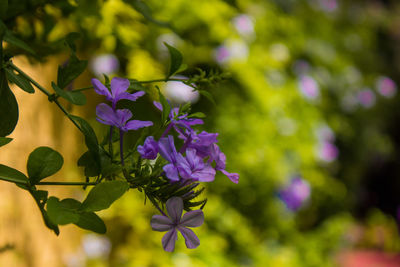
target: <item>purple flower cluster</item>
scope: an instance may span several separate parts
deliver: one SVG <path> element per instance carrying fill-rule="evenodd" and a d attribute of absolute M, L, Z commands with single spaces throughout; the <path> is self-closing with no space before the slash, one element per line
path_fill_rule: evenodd
<path fill-rule="evenodd" d="M 226 166 L 226 158 L 225 153 L 221 152 L 217 143 L 217 133 L 208 133 L 204 131 L 198 133 L 190 126 L 204 123 L 201 119 L 189 118 L 187 114 L 179 115 L 179 108 L 173 108 L 169 115 L 170 122 L 166 130 L 158 141 L 155 141 L 154 137 L 150 136 L 145 140 L 144 144 L 137 149 L 142 158 L 151 159 L 155 159 L 159 153 L 168 163 L 163 167 L 166 177 L 172 181 L 190 180 L 191 181 L 210 182 L 214 180 L 216 171 L 220 171 L 230 179 L 233 183 L 238 183 L 239 177 L 238 173 L 230 173 L 225 170 Z M 182 139 L 184 143 L 178 152 L 176 148 L 173 136 L 169 135 L 164 138 L 172 127 L 178 134 L 178 138 Z M 155 101 L 155 106 L 162 111 L 161 105 Z"/>
<path fill-rule="evenodd" d="M 126 109 L 116 109 L 117 102 L 122 99 L 134 101 L 145 94 L 145 92 L 141 91 L 132 94 L 127 92 L 127 90 L 130 84 L 129 80 L 121 78 L 116 77 L 111 80 L 111 91 L 97 79 L 92 79 L 92 83 L 95 90 L 98 94 L 106 96 L 106 99 L 112 103 L 112 107 L 104 103 L 99 104 L 96 109 L 97 120 L 101 123 L 108 125 L 117 127 L 121 132 L 126 132 L 130 130 L 136 130 L 145 127 L 151 126 L 154 124 L 150 121 L 131 120 L 132 114 L 130 110 Z"/>
<path fill-rule="evenodd" d="M 303 206 L 305 202 L 309 199 L 311 193 L 311 189 L 309 183 L 303 179 L 299 177 L 296 177 L 291 180 L 290 184 L 279 192 L 279 196 L 281 200 L 285 203 L 287 208 L 292 211 L 296 211 Z"/>

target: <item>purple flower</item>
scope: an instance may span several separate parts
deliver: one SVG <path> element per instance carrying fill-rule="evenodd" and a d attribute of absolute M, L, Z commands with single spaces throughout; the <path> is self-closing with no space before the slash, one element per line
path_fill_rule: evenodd
<path fill-rule="evenodd" d="M 379 93 L 383 96 L 389 98 L 393 97 L 396 93 L 397 89 L 396 83 L 391 79 L 387 77 L 381 77 L 377 80 L 376 84 Z"/>
<path fill-rule="evenodd" d="M 305 75 L 301 77 L 299 83 L 299 87 L 301 92 L 306 98 L 311 99 L 316 99 L 319 95 L 319 87 L 317 83 L 311 76 Z"/>
<path fill-rule="evenodd" d="M 204 213 L 200 210 L 189 211 L 182 216 L 183 206 L 183 200 L 178 197 L 172 197 L 166 202 L 166 206 L 169 217 L 165 215 L 153 215 L 151 222 L 151 226 L 154 231 L 158 231 L 162 232 L 167 231 L 167 233 L 163 236 L 162 241 L 163 247 L 165 251 L 172 252 L 175 247 L 175 243 L 177 239 L 177 230 L 181 233 L 185 240 L 187 248 L 193 249 L 199 246 L 200 242 L 198 238 L 193 231 L 186 227 L 198 227 L 202 225 L 204 221 Z"/>
<path fill-rule="evenodd" d="M 147 137 L 142 147 L 140 144 L 137 149 L 140 154 L 142 158 L 150 159 L 154 159 L 157 157 L 158 151 L 158 143 L 155 141 L 153 136 L 148 136 L 150 137 Z"/>
<path fill-rule="evenodd" d="M 309 183 L 303 179 L 299 177 L 297 177 L 292 179 L 289 185 L 284 189 L 280 191 L 279 196 L 284 203 L 286 204 L 287 208 L 293 211 L 295 211 L 299 209 L 308 199 L 309 198 L 311 193 L 311 189 Z"/>
<path fill-rule="evenodd" d="M 180 176 L 185 179 L 190 179 L 202 182 L 210 182 L 214 180 L 216 171 L 212 168 L 210 164 L 204 163 L 202 158 L 196 155 L 196 150 L 192 148 L 188 148 L 186 151 L 186 157 L 178 157 L 177 165 Z"/>
<path fill-rule="evenodd" d="M 216 164 L 215 169 L 220 171 L 225 175 L 233 182 L 237 184 L 238 184 L 239 180 L 239 174 L 237 173 L 230 173 L 225 170 L 226 162 L 226 157 L 224 153 L 220 151 L 220 150 L 217 144 L 214 144 L 210 147 L 212 148 L 211 150 L 210 161 L 215 161 Z"/>
<path fill-rule="evenodd" d="M 318 150 L 318 157 L 322 160 L 326 162 L 331 162 L 335 160 L 338 156 L 339 155 L 339 151 L 337 147 L 332 143 L 328 141 L 323 141 Z"/>
<path fill-rule="evenodd" d="M 112 102 L 112 106 L 114 110 L 116 109 L 116 105 L 119 100 L 124 99 L 130 100 L 132 101 L 136 101 L 137 99 L 145 94 L 145 92 L 141 91 L 132 94 L 127 92 L 126 92 L 130 84 L 129 80 L 121 78 L 115 77 L 111 80 L 111 93 L 106 86 L 102 84 L 99 80 L 94 78 L 91 80 L 96 93 L 106 96 L 106 99 Z"/>
<path fill-rule="evenodd" d="M 358 93 L 357 98 L 359 102 L 363 107 L 368 108 L 369 108 L 375 105 L 376 99 L 375 95 L 373 91 L 367 88 L 363 90 Z"/>
<path fill-rule="evenodd" d="M 179 181 L 179 173 L 177 165 L 178 157 L 182 157 L 182 155 L 177 153 L 174 143 L 174 141 L 173 136 L 170 135 L 166 138 L 160 138 L 159 143 L 158 141 L 159 152 L 163 158 L 164 158 L 170 162 L 170 163 L 164 166 L 163 169 L 165 171 L 167 178 L 168 178 L 173 181 Z"/>
<path fill-rule="evenodd" d="M 203 120 L 195 118 L 188 118 L 188 114 L 183 114 L 179 116 L 178 117 L 179 112 L 179 108 L 172 108 L 170 112 L 169 117 L 172 126 L 180 133 L 179 129 L 176 128 L 176 126 L 180 126 L 192 131 L 191 127 L 189 127 L 193 125 L 204 124 Z M 162 106 L 159 102 L 155 101 L 153 103 L 155 107 L 161 111 L 163 111 L 163 107 Z"/>
<path fill-rule="evenodd" d="M 97 121 L 101 123 L 119 128 L 122 132 L 126 132 L 129 130 L 136 130 L 145 127 L 151 126 L 154 124 L 150 121 L 145 121 L 135 120 L 127 121 L 132 117 L 132 113 L 127 109 L 122 109 L 114 110 L 109 106 L 107 104 L 101 103 L 96 108 Z"/>

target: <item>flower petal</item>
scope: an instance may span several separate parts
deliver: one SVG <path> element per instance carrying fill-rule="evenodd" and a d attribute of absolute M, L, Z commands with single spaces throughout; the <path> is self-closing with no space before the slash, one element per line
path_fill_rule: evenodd
<path fill-rule="evenodd" d="M 125 128 L 128 130 L 136 130 L 144 127 L 148 127 L 153 125 L 153 122 L 149 121 L 132 120 L 128 122 L 127 121 Z"/>
<path fill-rule="evenodd" d="M 130 84 L 129 80 L 127 79 L 116 77 L 114 77 L 111 81 L 111 90 L 113 98 L 118 98 L 118 96 L 127 90 Z"/>
<path fill-rule="evenodd" d="M 163 111 L 163 108 L 161 103 L 156 101 L 153 101 L 154 106 L 161 111 Z"/>
<path fill-rule="evenodd" d="M 91 79 L 92 84 L 96 93 L 106 96 L 109 101 L 112 97 L 111 94 L 105 85 L 103 85 L 98 79 L 92 78 L 94 79 Z"/>
<path fill-rule="evenodd" d="M 230 173 L 224 170 L 221 170 L 221 172 L 225 175 L 233 182 L 237 184 L 238 184 L 239 180 L 239 174 L 235 173 Z"/>
<path fill-rule="evenodd" d="M 163 247 L 165 251 L 170 252 L 174 251 L 175 243 L 177 239 L 177 233 L 175 228 L 172 228 L 163 236 L 162 241 Z"/>
<path fill-rule="evenodd" d="M 183 202 L 182 198 L 178 197 L 173 197 L 169 199 L 168 200 L 166 203 L 167 212 L 174 223 L 178 224 L 181 218 L 183 209 Z"/>
<path fill-rule="evenodd" d="M 100 103 L 96 108 L 96 114 L 98 118 L 96 119 L 100 122 L 104 124 L 111 125 L 115 125 L 117 124 L 115 114 L 112 108 L 106 104 L 104 103 Z"/>
<path fill-rule="evenodd" d="M 190 211 L 184 214 L 180 222 L 181 227 L 182 226 L 189 227 L 198 227 L 203 224 L 204 220 L 204 215 L 202 210 L 192 210 L 194 211 Z"/>
<path fill-rule="evenodd" d="M 178 171 L 174 165 L 170 163 L 164 166 L 163 169 L 165 171 L 167 178 L 173 181 L 179 181 L 179 178 Z"/>
<path fill-rule="evenodd" d="M 182 226 L 178 226 L 177 228 L 181 233 L 185 239 L 185 243 L 188 249 L 193 249 L 199 246 L 200 245 L 200 241 L 196 235 L 192 230 Z"/>
<path fill-rule="evenodd" d="M 204 182 L 210 182 L 214 180 L 216 172 L 214 168 L 213 169 L 210 165 L 206 165 L 203 169 L 197 170 L 192 174 L 192 178 L 199 181 Z"/>
<path fill-rule="evenodd" d="M 173 136 L 169 135 L 168 138 L 160 138 L 159 141 L 158 146 L 159 144 L 159 152 L 161 155 L 162 156 L 169 161 L 174 163 L 176 160 L 176 154 L 177 154 L 174 142 Z"/>
<path fill-rule="evenodd" d="M 117 121 L 119 125 L 119 126 L 117 127 L 122 128 L 123 125 L 124 127 L 126 123 L 132 116 L 132 114 L 130 110 L 128 109 L 119 109 L 115 111 L 117 112 L 116 113 Z"/>
<path fill-rule="evenodd" d="M 173 228 L 173 223 L 171 219 L 166 216 L 160 215 L 154 215 L 151 220 L 151 226 L 154 231 L 167 231 Z"/>

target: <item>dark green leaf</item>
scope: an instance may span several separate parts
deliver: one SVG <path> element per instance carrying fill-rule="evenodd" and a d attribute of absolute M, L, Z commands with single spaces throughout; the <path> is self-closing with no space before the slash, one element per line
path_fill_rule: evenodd
<path fill-rule="evenodd" d="M 124 181 L 106 181 L 95 186 L 89 193 L 87 197 L 82 204 L 81 209 L 83 211 L 90 212 L 95 211 L 99 211 L 107 208 L 115 201 L 123 195 L 129 188 L 129 184 Z"/>
<path fill-rule="evenodd" d="M 85 60 L 80 60 L 74 55 L 76 54 L 72 54 L 68 62 L 65 66 L 59 66 L 58 71 L 57 82 L 57 86 L 62 89 L 63 89 L 82 73 L 86 68 L 87 66 L 87 61 Z"/>
<path fill-rule="evenodd" d="M 198 90 L 199 93 L 207 98 L 211 102 L 215 105 L 216 105 L 216 103 L 213 97 L 208 91 L 202 90 Z"/>
<path fill-rule="evenodd" d="M 78 222 L 74 224 L 81 228 L 88 230 L 90 230 L 97 233 L 102 234 L 106 233 L 106 227 L 102 219 L 94 213 L 92 212 L 84 212 L 86 213 L 81 213 Z"/>
<path fill-rule="evenodd" d="M 92 177 L 100 175 L 101 172 L 97 165 L 97 163 L 90 152 L 91 151 L 86 151 L 78 160 L 78 166 L 83 167 L 84 167 L 84 173 L 86 177 Z"/>
<path fill-rule="evenodd" d="M 80 215 L 79 215 L 77 210 L 81 204 L 80 202 L 74 199 L 68 198 L 61 201 L 55 197 L 50 197 L 47 202 L 47 213 L 52 222 L 59 225 L 63 225 L 71 223 L 77 223 L 79 220 Z"/>
<path fill-rule="evenodd" d="M 38 147 L 30 154 L 28 159 L 27 166 L 28 175 L 33 185 L 37 183 L 44 178 L 52 175 L 60 170 L 63 164 L 63 158 L 61 154 L 54 150 L 48 147 Z"/>
<path fill-rule="evenodd" d="M 8 85 L 6 75 L 4 71 L 0 70 L 0 137 L 4 137 L 12 133 L 15 128 L 18 121 L 19 114 L 17 101 L 14 95 L 11 91 Z"/>
<path fill-rule="evenodd" d="M 1 0 L 0 3 L 0 19 L 3 19 L 5 15 L 8 8 L 8 0 Z"/>
<path fill-rule="evenodd" d="M 23 76 L 19 74 L 13 73 L 15 72 L 11 69 L 7 68 L 5 69 L 6 71 L 8 80 L 12 82 L 22 89 L 23 90 L 29 93 L 34 93 L 35 91 L 33 87 L 29 81 Z"/>
<path fill-rule="evenodd" d="M 80 125 L 80 129 L 82 133 L 83 133 L 85 137 L 85 141 L 87 148 L 88 148 L 92 158 L 93 158 L 96 165 L 95 166 L 100 173 L 101 169 L 101 162 L 98 142 L 97 137 L 94 131 L 90 125 L 87 121 L 77 116 L 70 115 L 70 117 Z"/>
<path fill-rule="evenodd" d="M 35 200 L 35 201 L 41 212 L 45 225 L 50 229 L 54 231 L 56 235 L 59 235 L 59 230 L 58 226 L 51 221 L 45 209 L 44 210 L 44 205 L 47 201 L 47 197 L 48 193 L 47 191 L 39 190 L 39 191 L 28 189 L 30 193 Z"/>
<path fill-rule="evenodd" d="M 171 112 L 171 107 L 167 100 L 166 99 L 163 95 L 158 87 L 157 87 L 159 95 L 159 99 L 163 109 L 162 112 L 162 121 L 164 124 L 167 120 L 169 116 L 170 110 Z"/>
<path fill-rule="evenodd" d="M 36 54 L 26 43 L 15 36 L 13 35 L 11 31 L 7 30 L 6 31 L 4 37 L 4 41 L 21 49 L 33 55 L 37 55 Z"/>
<path fill-rule="evenodd" d="M 172 76 L 173 74 L 177 72 L 182 64 L 183 58 L 181 53 L 175 48 L 171 46 L 166 43 L 163 44 L 168 48 L 168 49 L 170 56 L 170 67 L 168 77 Z"/>
<path fill-rule="evenodd" d="M 0 164 L 0 180 L 3 180 L 7 181 L 21 184 L 25 184 L 25 185 L 29 184 L 29 180 L 28 179 L 24 174 L 17 170 L 7 166 Z"/>
<path fill-rule="evenodd" d="M 5 145 L 12 141 L 14 139 L 5 137 L 0 137 L 0 147 Z"/>
<path fill-rule="evenodd" d="M 82 92 L 70 91 L 63 90 L 57 86 L 54 82 L 52 82 L 52 86 L 56 93 L 73 104 L 78 105 L 85 105 L 86 103 L 86 98 L 84 94 Z"/>
<path fill-rule="evenodd" d="M 166 27 L 171 28 L 170 24 L 165 22 L 154 19 L 154 18 L 150 9 L 145 2 L 138 0 L 133 0 L 129 1 L 136 11 L 137 11 L 143 15 L 145 19 L 162 27 Z"/>
<path fill-rule="evenodd" d="M 79 33 L 75 32 L 69 32 L 65 38 L 65 42 L 70 48 L 73 52 L 76 52 L 76 48 L 75 41 L 81 37 L 81 35 Z"/>

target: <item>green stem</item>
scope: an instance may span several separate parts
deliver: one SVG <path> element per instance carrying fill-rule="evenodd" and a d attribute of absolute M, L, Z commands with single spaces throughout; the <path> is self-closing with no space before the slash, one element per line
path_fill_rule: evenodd
<path fill-rule="evenodd" d="M 8 64 L 16 71 L 21 75 L 27 79 L 31 83 L 47 96 L 50 97 L 54 95 L 52 94 L 43 87 L 24 72 L 10 61 L 9 62 Z M 80 126 L 71 118 L 69 112 L 59 103 L 58 99 L 55 98 L 52 102 L 54 102 L 61 110 L 71 121 L 79 130 L 81 130 Z"/>
<path fill-rule="evenodd" d="M 39 182 L 39 183 L 35 185 L 59 185 L 76 186 L 83 186 L 96 185 L 100 182 Z"/>
<path fill-rule="evenodd" d="M 15 66 L 10 60 L 8 64 L 21 75 L 27 79 L 41 91 L 49 97 L 52 95 L 52 94 L 39 84 L 35 81 L 28 75 L 16 66 Z"/>

